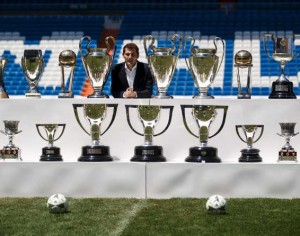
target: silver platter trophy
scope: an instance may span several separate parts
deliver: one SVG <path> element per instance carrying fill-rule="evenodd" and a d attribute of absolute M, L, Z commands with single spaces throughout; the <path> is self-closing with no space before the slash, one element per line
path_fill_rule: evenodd
<path fill-rule="evenodd" d="M 208 91 L 212 84 L 220 68 L 223 61 L 225 50 L 225 46 L 224 42 L 221 38 L 217 37 L 213 40 L 214 46 L 213 48 L 198 48 L 194 47 L 195 41 L 195 37 L 187 37 L 185 41 L 184 47 L 185 57 L 186 64 L 199 91 L 199 95 L 194 96 L 193 98 L 208 99 L 215 98 L 209 94 L 208 96 Z M 190 51 L 191 55 L 187 61 L 186 44 L 190 39 L 191 41 Z M 222 53 L 221 60 L 217 54 L 218 50 L 217 43 L 219 40 L 222 45 Z"/>
<path fill-rule="evenodd" d="M 24 55 L 21 60 L 22 69 L 26 79 L 29 85 L 29 89 L 25 95 L 27 97 L 34 98 L 38 98 L 42 97 L 38 90 L 38 84 L 40 80 L 44 70 L 44 61 L 41 50 L 27 49 L 29 50 L 24 50 Z"/>
<path fill-rule="evenodd" d="M 173 77 L 174 72 L 176 68 L 177 62 L 180 55 L 181 50 L 182 46 L 182 38 L 179 34 L 174 34 L 171 38 L 172 48 L 162 47 L 154 47 L 155 39 L 152 35 L 144 36 L 144 48 L 150 69 L 154 79 L 158 91 L 158 95 L 153 96 L 153 98 L 168 99 L 173 97 L 168 95 L 167 96 L 167 91 Z M 176 50 L 176 46 L 174 42 L 175 38 L 179 39 L 179 44 L 177 54 L 177 56 L 174 55 L 174 51 Z M 151 40 L 151 42 L 147 48 L 147 41 Z M 151 55 L 147 52 L 150 50 L 152 52 Z"/>
<path fill-rule="evenodd" d="M 253 65 L 252 64 L 252 57 L 251 53 L 245 50 L 239 50 L 235 55 L 235 65 L 234 65 L 237 69 L 237 77 L 238 89 L 238 93 L 237 98 L 240 99 L 250 99 L 251 97 L 251 69 Z M 245 74 L 242 72 L 246 72 L 247 76 L 246 77 L 246 86 L 242 86 L 241 74 Z M 243 92 L 243 87 L 245 87 L 245 89 Z"/>
<path fill-rule="evenodd" d="M 168 128 L 171 122 L 173 110 L 173 106 L 165 106 L 143 105 L 125 105 L 127 117 L 127 121 L 130 127 L 135 133 L 139 135 L 144 136 L 144 145 L 136 146 L 134 151 L 134 155 L 131 159 L 131 161 L 148 162 L 163 162 L 167 160 L 163 155 L 163 150 L 162 146 L 154 145 L 153 142 L 153 137 L 163 134 Z M 155 126 L 159 120 L 160 116 L 161 109 L 169 109 L 169 117 L 168 122 L 164 129 L 160 132 L 154 135 L 154 130 Z M 138 114 L 139 118 L 142 123 L 144 128 L 144 132 L 143 134 L 135 130 L 130 120 L 130 115 L 129 108 L 134 108 L 138 110 Z"/>
<path fill-rule="evenodd" d="M 300 52 L 296 55 L 294 55 L 294 50 L 295 48 L 294 43 L 294 39 L 300 35 L 294 34 L 293 38 L 284 38 L 276 37 L 271 33 L 264 33 L 264 49 L 267 56 L 275 61 L 280 63 L 281 70 L 281 74 L 277 80 L 272 83 L 272 91 L 268 98 L 273 99 L 296 99 L 293 89 L 293 83 L 289 81 L 285 74 L 284 69 L 286 64 L 295 58 L 299 56 Z M 271 56 L 270 54 L 267 45 L 269 41 L 273 42 L 273 51 Z"/>
<path fill-rule="evenodd" d="M 92 140 L 91 144 L 82 147 L 82 153 L 78 160 L 84 162 L 93 162 L 112 161 L 113 159 L 110 154 L 110 150 L 109 146 L 101 145 L 100 140 L 100 136 L 104 134 L 111 126 L 114 121 L 116 115 L 118 104 L 73 104 L 73 107 L 76 119 L 81 128 L 89 135 L 90 135 Z M 113 114 L 110 122 L 108 126 L 105 131 L 101 133 L 101 123 L 105 118 L 109 107 L 113 107 Z M 88 122 L 90 127 L 90 131 L 87 131 L 84 126 L 83 126 L 78 113 L 78 108 L 82 108 L 84 117 Z"/>
<path fill-rule="evenodd" d="M 243 142 L 247 143 L 247 147 L 246 148 L 241 150 L 242 155 L 239 159 L 239 162 L 262 162 L 262 159 L 259 154 L 260 150 L 255 148 L 253 148 L 253 143 L 256 143 L 262 136 L 264 129 L 264 125 L 236 125 L 236 132 L 238 136 Z M 260 134 L 255 138 L 257 130 L 259 129 L 260 130 Z M 240 134 L 240 130 L 242 130 L 244 135 L 244 139 Z"/>
<path fill-rule="evenodd" d="M 73 98 L 74 96 L 73 92 L 72 91 L 74 75 L 74 70 L 76 66 L 76 54 L 71 50 L 65 50 L 61 52 L 59 56 L 59 65 L 61 68 L 61 75 L 62 73 L 61 82 L 61 91 L 58 95 L 59 98 Z M 69 76 L 68 76 L 66 81 L 65 77 L 65 69 L 66 69 L 69 68 L 70 70 Z M 69 82 L 69 86 L 67 90 L 66 88 L 66 83 Z"/>
<path fill-rule="evenodd" d="M 6 159 L 15 160 L 22 160 L 21 155 L 21 151 L 13 142 L 13 140 L 14 136 L 21 132 L 18 128 L 19 121 L 13 120 L 5 120 L 3 121 L 4 123 L 5 129 L 4 131 L 0 130 L 1 133 L 5 134 L 8 138 L 9 140 L 9 142 L 6 146 L 5 145 L 1 151 L 1 153 L 0 158 L 4 160 Z"/>
<path fill-rule="evenodd" d="M 54 146 L 54 141 L 56 141 L 63 135 L 65 128 L 65 124 L 36 124 L 36 126 L 38 133 L 42 139 L 48 142 L 47 146 L 42 148 L 42 154 L 40 158 L 40 161 L 63 161 L 62 157 L 60 153 L 60 148 Z M 61 127 L 59 136 L 55 138 L 56 133 L 59 128 L 60 127 Z M 46 138 L 42 133 L 41 130 L 40 130 L 42 127 L 46 134 Z"/>
<path fill-rule="evenodd" d="M 229 106 L 225 106 L 191 105 L 181 105 L 183 120 L 185 127 L 190 134 L 199 139 L 200 143 L 200 146 L 191 147 L 189 150 L 189 156 L 184 160 L 187 162 L 213 163 L 221 162 L 221 160 L 218 156 L 218 152 L 217 148 L 208 146 L 208 139 L 215 136 L 222 130 L 225 123 L 228 107 Z M 213 135 L 209 135 L 209 129 L 217 114 L 217 110 L 223 110 L 223 117 L 221 125 L 219 129 Z M 185 112 L 186 109 L 192 109 L 192 116 L 197 125 L 199 129 L 199 135 L 194 134 L 189 127 L 187 123 Z"/>
<path fill-rule="evenodd" d="M 6 65 L 8 61 L 5 57 L 0 57 L 0 99 L 5 98 L 9 98 L 9 97 L 6 91 L 4 83 L 4 72 Z"/>
<path fill-rule="evenodd" d="M 114 37 L 110 36 L 105 38 L 106 48 L 90 48 L 88 47 L 91 42 L 91 38 L 89 36 L 85 36 L 80 39 L 79 48 L 81 57 L 86 73 L 92 86 L 95 92 L 87 97 L 90 98 L 108 98 L 108 95 L 103 94 L 102 91 L 107 79 L 111 69 L 115 55 L 116 51 L 116 43 Z M 82 49 L 83 41 L 87 40 L 88 42 L 85 47 L 85 49 Z M 109 53 L 112 47 L 113 49 L 113 52 L 111 56 Z M 112 46 L 108 43 L 110 39 L 112 42 Z M 83 51 L 86 51 L 86 54 L 84 55 Z"/>
<path fill-rule="evenodd" d="M 278 161 L 291 161 L 296 162 L 297 160 L 297 153 L 294 149 L 290 144 L 290 139 L 300 133 L 299 132 L 295 133 L 294 134 L 294 130 L 296 123 L 279 123 L 279 124 L 281 128 L 281 133 L 276 133 L 280 136 L 284 138 L 286 143 L 285 144 L 279 152 L 279 156 Z"/>

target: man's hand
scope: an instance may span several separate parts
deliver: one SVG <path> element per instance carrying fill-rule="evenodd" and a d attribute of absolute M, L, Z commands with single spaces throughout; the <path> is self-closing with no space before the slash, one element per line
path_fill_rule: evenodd
<path fill-rule="evenodd" d="M 124 93 L 124 97 L 127 98 L 136 98 L 137 97 L 137 93 L 133 90 L 134 89 L 129 87 Z"/>

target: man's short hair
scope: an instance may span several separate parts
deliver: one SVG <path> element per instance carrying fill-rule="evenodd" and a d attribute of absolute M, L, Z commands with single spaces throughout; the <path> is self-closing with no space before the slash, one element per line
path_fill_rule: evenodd
<path fill-rule="evenodd" d="M 131 50 L 135 49 L 135 50 L 139 56 L 139 50 L 138 46 L 134 43 L 130 43 L 126 44 L 123 48 L 123 55 L 125 52 L 126 47 L 127 49 Z"/>

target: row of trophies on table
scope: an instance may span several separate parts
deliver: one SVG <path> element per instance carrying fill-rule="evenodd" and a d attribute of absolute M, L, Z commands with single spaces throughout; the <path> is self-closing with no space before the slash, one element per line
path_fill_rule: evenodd
<path fill-rule="evenodd" d="M 152 162 L 163 162 L 167 160 L 163 155 L 163 147 L 153 144 L 153 137 L 160 135 L 168 129 L 172 118 L 173 106 L 135 105 L 126 105 L 126 111 L 127 121 L 130 127 L 135 133 L 144 137 L 144 144 L 136 147 L 131 161 Z M 228 106 L 187 105 L 181 105 L 184 125 L 188 132 L 199 139 L 201 145 L 189 148 L 189 156 L 184 160 L 191 162 L 217 163 L 222 161 L 219 157 L 217 148 L 208 146 L 208 139 L 214 137 L 223 129 L 227 114 Z M 77 122 L 86 133 L 91 136 L 91 144 L 82 147 L 82 154 L 77 161 L 92 162 L 112 161 L 113 159 L 110 154 L 110 147 L 100 144 L 100 136 L 104 134 L 111 126 L 115 120 L 118 104 L 73 104 L 73 108 Z M 261 162 L 262 160 L 259 154 L 260 150 L 253 147 L 253 143 L 257 142 L 262 136 L 264 129 L 264 125 L 236 125 L 236 131 L 238 136 L 243 142 L 247 143 L 247 147 L 241 150 L 240 162 Z M 63 161 L 62 157 L 60 153 L 60 149 L 52 144 L 61 137 L 65 129 L 65 124 L 36 124 L 37 130 L 40 136 L 48 142 L 48 146 L 43 148 L 40 161 Z M 19 121 L 11 120 L 4 120 L 5 130 L 0 132 L 6 135 L 9 139 L 9 143 L 0 151 L 0 158 L 3 160 L 9 159 L 20 160 L 20 149 L 13 144 L 13 137 L 20 132 L 18 128 Z M 297 153 L 290 144 L 290 139 L 299 133 L 294 133 L 295 123 L 280 123 L 281 131 L 279 135 L 285 138 L 286 143 L 280 151 L 278 161 L 297 161 Z M 159 120 L 161 109 L 165 109 L 169 110 L 169 118 L 162 132 L 156 133 L 154 131 L 155 126 Z M 144 128 L 143 133 L 138 132 L 133 126 L 129 116 L 131 107 L 137 109 L 138 116 Z M 223 111 L 223 115 L 222 122 L 218 130 L 212 135 L 209 134 L 209 129 L 217 114 L 217 110 Z M 186 120 L 186 110 L 191 109 L 192 116 L 198 127 L 198 135 L 192 132 Z M 105 130 L 101 133 L 101 123 L 105 119 L 108 109 L 113 110 L 109 124 Z M 80 117 L 84 117 L 89 125 L 89 131 L 84 126 Z M 45 130 L 46 136 L 41 133 L 41 127 Z M 56 132 L 60 129 L 60 134 L 56 137 Z M 79 110 L 82 110 L 82 116 L 79 115 Z M 240 135 L 242 130 L 244 135 Z"/>
<path fill-rule="evenodd" d="M 184 51 L 186 64 L 199 91 L 199 94 L 193 97 L 202 99 L 209 98 L 213 98 L 213 96 L 208 95 L 208 91 L 214 81 L 223 61 L 225 50 L 225 44 L 223 39 L 216 37 L 213 41 L 214 47 L 201 48 L 201 45 L 195 46 L 195 38 L 191 37 L 186 37 L 184 44 Z M 144 48 L 150 69 L 159 94 L 154 96 L 154 98 L 173 98 L 166 94 L 172 79 L 182 47 L 183 41 L 181 35 L 175 34 L 171 37 L 172 47 L 154 47 L 155 39 L 152 35 L 144 36 Z M 103 88 L 110 72 L 114 59 L 116 51 L 116 45 L 114 37 L 110 36 L 105 38 L 106 48 L 88 48 L 91 41 L 90 36 L 85 36 L 80 39 L 79 47 L 81 58 L 88 78 L 95 92 L 87 97 L 93 98 L 107 98 L 108 96 L 102 93 Z M 281 69 L 281 74 L 277 80 L 272 83 L 272 91 L 269 97 L 273 99 L 280 98 L 296 98 L 293 89 L 293 83 L 288 80 L 284 73 L 284 68 L 286 64 L 300 54 L 294 55 L 295 48 L 294 43 L 295 38 L 300 36 L 295 34 L 292 38 L 280 38 L 275 36 L 267 32 L 264 36 L 264 47 L 266 55 L 280 63 Z M 21 66 L 29 86 L 26 97 L 41 97 L 37 87 L 44 70 L 44 62 L 41 50 L 36 50 L 30 49 L 25 51 L 21 61 Z M 245 50 L 241 50 L 236 53 L 235 58 L 235 67 L 237 68 L 238 98 L 247 99 L 251 98 L 251 77 L 252 57 L 251 53 Z M 61 91 L 58 96 L 60 98 L 74 98 L 72 90 L 74 74 L 74 69 L 76 65 L 76 54 L 71 50 L 63 50 L 59 56 L 59 64 L 62 73 L 61 80 Z M 4 85 L 3 75 L 7 60 L 3 56 L 0 60 L 0 98 L 8 98 Z M 188 58 L 187 56 L 186 44 L 191 41 Z M 69 76 L 65 76 L 65 68 L 71 68 Z M 272 51 L 267 48 L 268 42 L 272 42 L 273 46 Z M 242 87 L 242 80 L 246 81 L 246 85 Z M 221 42 L 222 52 L 217 53 L 220 47 Z M 178 45 L 174 42 L 177 37 Z M 87 39 L 85 47 L 82 46 Z M 241 78 L 244 73 L 246 78 Z M 69 86 L 65 85 L 69 80 Z M 112 48 L 112 55 L 109 53 Z M 177 55 L 175 53 L 177 48 Z"/>

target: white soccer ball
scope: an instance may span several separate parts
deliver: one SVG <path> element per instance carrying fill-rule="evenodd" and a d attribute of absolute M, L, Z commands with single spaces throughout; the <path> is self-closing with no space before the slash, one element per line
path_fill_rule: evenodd
<path fill-rule="evenodd" d="M 210 196 L 206 203 L 206 209 L 209 211 L 216 213 L 223 213 L 225 212 L 227 203 L 224 197 L 220 195 L 213 195 L 211 196 Z"/>
<path fill-rule="evenodd" d="M 47 207 L 51 213 L 63 213 L 67 211 L 69 204 L 66 198 L 63 194 L 57 193 L 58 194 L 54 194 L 48 198 L 47 205 Z"/>

